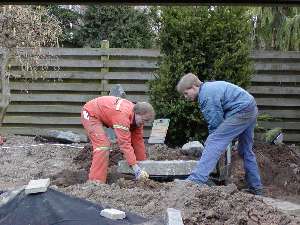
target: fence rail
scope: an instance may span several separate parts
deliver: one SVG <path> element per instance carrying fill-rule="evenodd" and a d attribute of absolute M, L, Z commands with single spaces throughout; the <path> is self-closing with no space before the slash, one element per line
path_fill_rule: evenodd
<path fill-rule="evenodd" d="M 10 80 L 11 96 L 11 103 L 8 108 L 3 125 L 0 129 L 0 133 L 11 133 L 32 135 L 39 134 L 51 129 L 64 130 L 69 130 L 80 133 L 84 132 L 80 122 L 80 109 L 85 102 L 108 92 L 113 85 L 117 83 L 121 84 L 127 94 L 128 99 L 134 101 L 149 101 L 147 81 L 155 79 L 155 71 L 158 67 L 157 62 L 160 52 L 153 49 L 146 49 L 86 48 L 82 49 L 76 48 L 43 48 L 43 52 L 55 57 L 51 62 L 41 61 L 39 65 L 48 65 L 50 69 L 59 66 L 59 71 L 48 71 L 42 78 L 29 83 L 24 82 L 24 78 L 31 78 L 30 74 L 21 72 L 19 66 L 14 60 L 9 61 L 14 69 L 14 77 Z M 257 101 L 260 113 L 266 113 L 274 117 L 277 121 L 260 121 L 259 125 L 267 128 L 282 127 L 285 133 L 284 142 L 300 143 L 300 52 L 276 52 L 256 51 L 251 53 L 254 64 L 255 73 L 252 79 L 252 85 L 249 89 Z M 144 136 L 148 137 L 150 133 L 150 126 L 146 126 Z M 30 49 L 20 51 L 30 53 Z"/>

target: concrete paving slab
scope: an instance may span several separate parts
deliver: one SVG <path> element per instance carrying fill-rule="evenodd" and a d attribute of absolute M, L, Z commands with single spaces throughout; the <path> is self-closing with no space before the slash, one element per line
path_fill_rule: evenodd
<path fill-rule="evenodd" d="M 149 144 L 162 144 L 164 143 L 167 132 L 169 125 L 170 119 L 157 119 L 153 121 L 153 123 L 151 133 L 149 138 L 148 141 Z"/>
<path fill-rule="evenodd" d="M 160 161 L 150 160 L 146 160 L 144 161 L 139 161 L 139 163 L 140 167 L 144 168 L 150 176 L 171 176 L 169 175 L 177 176 L 181 176 L 190 175 L 192 171 L 195 167 L 198 161 L 194 160 L 180 160 Z M 121 160 L 118 164 L 118 172 L 120 173 L 129 174 L 133 174 L 133 170 L 130 168 L 125 160 Z"/>
<path fill-rule="evenodd" d="M 181 214 L 181 211 L 179 210 L 177 210 L 173 208 L 167 208 L 167 214 L 166 218 L 167 222 L 167 225 L 184 225 Z"/>
<path fill-rule="evenodd" d="M 267 204 L 277 209 L 290 215 L 300 216 L 300 205 L 298 204 L 293 203 L 288 201 L 285 201 L 277 199 L 266 197 L 262 197 L 263 201 Z"/>
<path fill-rule="evenodd" d="M 25 190 L 25 194 L 30 194 L 35 193 L 46 192 L 50 184 L 50 180 L 48 177 L 47 179 L 31 180 L 30 181 L 26 187 Z"/>

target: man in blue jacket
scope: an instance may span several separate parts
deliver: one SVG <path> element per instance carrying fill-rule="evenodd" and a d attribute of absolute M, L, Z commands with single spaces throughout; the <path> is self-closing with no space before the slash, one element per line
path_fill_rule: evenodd
<path fill-rule="evenodd" d="M 182 94 L 187 100 L 194 101 L 198 100 L 199 106 L 205 119 L 208 124 L 209 135 L 205 143 L 202 155 L 196 167 L 187 179 L 200 184 L 205 184 L 208 180 L 209 175 L 214 169 L 221 156 L 225 151 L 227 146 L 231 143 L 234 138 L 238 138 L 238 151 L 244 162 L 245 176 L 248 186 L 248 192 L 258 195 L 262 195 L 262 186 L 255 154 L 252 150 L 253 145 L 254 129 L 256 125 L 256 119 L 258 112 L 257 106 L 253 96 L 243 89 L 235 85 L 228 82 L 222 81 L 201 82 L 196 75 L 189 73 L 181 78 L 177 85 L 177 91 Z"/>

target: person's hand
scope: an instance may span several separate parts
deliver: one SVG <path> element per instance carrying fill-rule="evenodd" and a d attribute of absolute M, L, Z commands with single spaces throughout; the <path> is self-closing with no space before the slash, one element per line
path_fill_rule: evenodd
<path fill-rule="evenodd" d="M 132 168 L 134 172 L 135 176 L 135 179 L 138 180 L 145 180 L 149 178 L 149 174 L 143 169 L 136 164 L 137 165 L 133 165 Z"/>

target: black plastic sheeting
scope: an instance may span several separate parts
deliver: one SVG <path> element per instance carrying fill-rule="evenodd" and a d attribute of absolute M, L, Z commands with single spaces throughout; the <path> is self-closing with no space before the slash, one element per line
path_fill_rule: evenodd
<path fill-rule="evenodd" d="M 122 220 L 112 220 L 101 216 L 100 213 L 103 208 L 101 205 L 90 202 L 89 201 L 73 197 L 67 195 L 50 188 L 46 192 L 26 195 L 24 191 L 20 192 L 17 196 L 0 208 L 0 225 L 113 225 L 142 224 L 148 220 L 132 213 L 126 212 L 126 218 Z"/>

